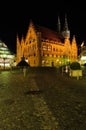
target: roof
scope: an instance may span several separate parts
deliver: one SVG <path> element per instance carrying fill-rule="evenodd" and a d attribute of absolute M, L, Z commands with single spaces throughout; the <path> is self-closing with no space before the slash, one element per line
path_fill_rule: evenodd
<path fill-rule="evenodd" d="M 17 64 L 17 66 L 24 67 L 30 67 L 30 66 L 26 61 L 22 60 Z"/>
<path fill-rule="evenodd" d="M 61 33 L 57 33 L 57 32 L 43 26 L 38 26 L 40 25 L 33 24 L 32 19 L 30 22 L 30 25 L 32 25 L 36 31 L 37 32 L 41 32 L 41 38 L 45 40 L 49 40 L 57 42 L 61 42 L 64 41 L 64 38 L 62 34 Z"/>
<path fill-rule="evenodd" d="M 59 34 L 56 32 L 52 30 L 42 26 L 35 25 L 35 28 L 37 32 L 41 32 L 41 35 L 42 39 L 46 39 L 51 40 L 57 42 L 59 42 L 63 40 L 65 38 L 60 34 Z"/>
<path fill-rule="evenodd" d="M 24 57 L 22 57 L 21 60 L 17 65 L 17 66 L 24 67 L 30 67 L 30 65 L 26 62 Z"/>

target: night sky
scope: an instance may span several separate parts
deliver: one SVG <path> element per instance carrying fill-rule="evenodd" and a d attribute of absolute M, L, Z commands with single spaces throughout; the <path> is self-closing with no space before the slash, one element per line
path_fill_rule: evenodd
<path fill-rule="evenodd" d="M 77 42 L 77 44 L 81 44 L 82 41 L 86 41 L 86 13 L 85 2 L 83 3 L 77 2 L 79 3 L 74 3 L 77 1 L 66 1 L 62 0 L 58 1 L 43 1 L 42 3 L 42 0 L 38 2 L 33 0 L 31 1 L 21 1 L 20 4 L 17 0 L 17 2 L 13 2 L 13 1 L 8 3 L 4 2 L 0 5 L 0 39 L 7 44 L 7 45 L 11 51 L 16 52 L 16 35 L 18 34 L 20 38 L 22 35 L 26 35 L 28 29 L 30 18 L 36 24 L 47 27 L 51 29 L 56 31 L 57 27 L 57 25 L 58 15 L 59 15 L 61 22 L 61 23 L 63 27 L 65 14 L 67 14 L 68 24 L 71 36 L 72 38 L 72 35 L 75 35 Z"/>

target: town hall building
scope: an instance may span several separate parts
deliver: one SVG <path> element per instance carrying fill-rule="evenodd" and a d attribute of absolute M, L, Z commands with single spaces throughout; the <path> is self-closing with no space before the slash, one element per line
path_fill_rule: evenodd
<path fill-rule="evenodd" d="M 76 41 L 75 35 L 73 36 L 71 40 L 70 39 L 70 31 L 68 27 L 67 17 L 65 15 L 64 23 L 64 27 L 62 31 L 61 28 L 60 18 L 58 16 L 57 27 L 56 31 L 52 30 L 49 28 L 42 26 L 36 25 L 31 19 L 30 21 L 27 33 L 25 37 L 23 35 L 20 40 L 18 34 L 16 40 L 17 40 L 16 47 L 16 58 L 17 56 L 16 62 L 18 63 L 20 62 L 22 57 L 25 57 L 25 59 L 29 64 L 29 65 L 33 67 L 44 66 L 60 66 L 68 64 L 74 61 L 77 61 L 78 53 L 78 47 Z"/>

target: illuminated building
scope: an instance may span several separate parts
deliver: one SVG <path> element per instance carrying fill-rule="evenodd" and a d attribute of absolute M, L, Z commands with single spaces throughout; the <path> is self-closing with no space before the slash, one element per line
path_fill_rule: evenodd
<path fill-rule="evenodd" d="M 80 47 L 80 52 L 78 60 L 81 65 L 82 65 L 86 64 L 86 47 L 84 43 L 83 41 Z"/>
<path fill-rule="evenodd" d="M 4 42 L 0 41 L 0 69 L 6 69 L 11 67 L 14 61 L 14 56 L 15 58 L 14 54 L 12 54 L 10 50 L 9 50 L 7 46 Z"/>
<path fill-rule="evenodd" d="M 68 28 L 67 18 L 65 15 L 65 18 L 64 27 L 62 31 L 61 30 L 60 18 L 58 17 L 57 31 L 54 31 L 48 28 L 42 26 L 36 25 L 34 24 L 32 20 L 30 21 L 27 33 L 25 37 L 23 35 L 20 40 L 18 34 L 16 39 L 17 41 L 17 46 L 16 51 L 17 59 L 16 61 L 17 63 L 20 62 L 22 57 L 24 56 L 27 61 L 28 62 L 30 66 L 59 66 L 70 63 L 77 60 L 78 53 L 78 49 L 75 36 L 72 37 L 72 40 L 70 40 L 70 30 Z"/>

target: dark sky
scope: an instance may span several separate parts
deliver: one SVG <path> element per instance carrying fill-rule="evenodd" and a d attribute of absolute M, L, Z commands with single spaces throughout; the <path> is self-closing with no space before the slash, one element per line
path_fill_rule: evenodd
<path fill-rule="evenodd" d="M 51 29 L 56 30 L 57 26 L 58 14 L 60 17 L 61 23 L 64 24 L 64 19 L 66 13 L 67 15 L 68 23 L 71 35 L 75 35 L 78 44 L 81 44 L 82 41 L 86 41 L 86 13 L 85 2 L 82 1 L 82 3 L 78 1 L 78 3 L 74 3 L 77 2 L 72 0 L 72 2 L 67 0 L 68 1 L 63 0 L 57 1 L 56 0 L 50 1 L 45 1 L 39 0 L 39 2 L 36 0 L 37 1 L 31 0 L 33 1 L 28 1 L 22 0 L 21 2 L 15 1 L 14 3 L 14 1 L 7 3 L 9 2 L 3 2 L 0 6 L 0 37 L 2 41 L 6 43 L 11 51 L 16 52 L 16 35 L 19 34 L 19 36 L 24 35 L 27 33 L 29 22 L 31 18 L 35 24 L 36 22 L 36 24 L 51 28 Z"/>

